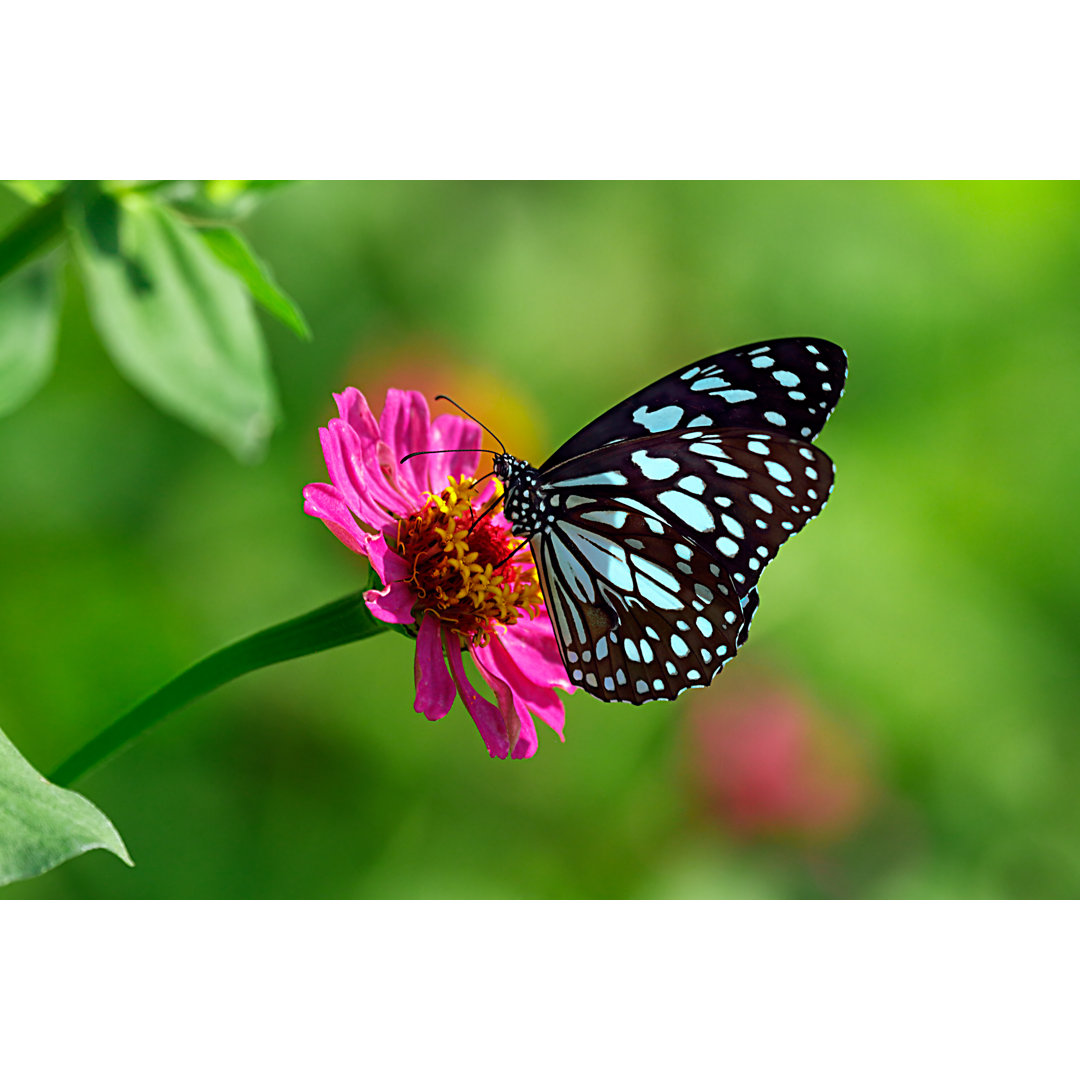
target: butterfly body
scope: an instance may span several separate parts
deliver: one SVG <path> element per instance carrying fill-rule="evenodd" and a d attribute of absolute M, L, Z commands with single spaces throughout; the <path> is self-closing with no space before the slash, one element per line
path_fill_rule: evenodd
<path fill-rule="evenodd" d="M 494 456 L 494 471 L 504 486 L 504 515 L 511 524 L 511 533 L 516 536 L 530 538 L 552 524 L 554 520 L 540 477 L 539 471 L 524 461 L 505 453 Z"/>
<path fill-rule="evenodd" d="M 572 680 L 596 697 L 638 704 L 675 697 L 689 687 L 707 685 L 744 643 L 758 602 L 756 581 L 781 544 L 818 514 L 832 489 L 833 463 L 811 443 L 842 394 L 847 365 L 844 350 L 822 339 L 800 338 L 764 342 L 718 354 L 657 381 L 609 410 L 559 448 L 539 469 L 506 453 L 495 456 L 495 471 L 504 484 L 505 513 L 514 534 L 529 539 L 562 659 Z"/>

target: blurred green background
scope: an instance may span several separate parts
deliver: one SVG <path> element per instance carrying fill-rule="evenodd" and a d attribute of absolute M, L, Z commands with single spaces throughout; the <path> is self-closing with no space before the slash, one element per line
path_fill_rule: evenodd
<path fill-rule="evenodd" d="M 69 266 L 57 372 L 33 401 L 0 422 L 0 729 L 44 772 L 139 697 L 220 644 L 359 588 L 363 565 L 300 507 L 303 484 L 326 478 L 315 429 L 332 414 L 331 392 L 351 384 L 379 398 L 388 384 L 453 394 L 535 463 L 601 410 L 661 374 L 709 353 L 762 338 L 806 334 L 837 340 L 850 354 L 849 390 L 819 442 L 838 464 L 838 484 L 826 513 L 784 550 L 764 579 L 751 642 L 711 689 L 640 709 L 604 705 L 579 693 L 567 702 L 566 744 L 545 729 L 534 760 L 491 761 L 463 708 L 433 725 L 413 712 L 411 643 L 394 633 L 251 675 L 178 714 L 78 786 L 115 821 L 137 864 L 133 871 L 99 850 L 2 892 L 5 897 L 1072 897 L 1080 896 L 1080 565 L 1075 555 L 1080 467 L 1080 185 L 1052 183 L 307 183 L 281 190 L 243 228 L 309 319 L 315 338 L 306 344 L 263 316 L 285 416 L 265 462 L 252 468 L 158 411 L 117 375 L 92 330 L 78 280 Z M 0 193 L 0 227 L 24 208 Z"/>

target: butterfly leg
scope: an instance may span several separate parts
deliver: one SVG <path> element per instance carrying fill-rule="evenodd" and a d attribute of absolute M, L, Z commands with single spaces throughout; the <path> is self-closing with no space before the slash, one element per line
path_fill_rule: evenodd
<path fill-rule="evenodd" d="M 497 508 L 503 500 L 505 493 L 500 495 L 485 509 L 481 515 L 473 520 L 466 534 L 467 537 L 480 522 Z"/>
<path fill-rule="evenodd" d="M 492 568 L 493 571 L 498 569 L 503 566 L 513 558 L 525 545 L 529 543 L 529 538 L 528 537 L 502 560 Z"/>

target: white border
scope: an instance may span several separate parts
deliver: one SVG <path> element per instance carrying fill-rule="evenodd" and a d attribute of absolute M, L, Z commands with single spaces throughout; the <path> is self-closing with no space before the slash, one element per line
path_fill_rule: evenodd
<path fill-rule="evenodd" d="M 1036 0 L 1020 9 L 923 0 L 901 6 L 787 2 L 638 5 L 560 0 L 541 6 L 486 1 L 276 5 L 196 0 L 179 8 L 104 0 L 98 4 L 17 5 L 4 15 L 6 53 L 0 76 L 5 119 L 0 175 L 357 178 L 677 178 L 1076 177 L 1074 42 L 1065 7 Z"/>
<path fill-rule="evenodd" d="M 47 1077 L 76 1073 L 114 1078 L 207 1076 L 560 1077 L 816 1076 L 864 1078 L 1067 1076 L 1076 1072 L 1074 975 L 1079 957 L 1075 904 L 986 902 L 891 903 L 673 902 L 627 903 L 460 902 L 5 905 L 5 962 L 0 984 L 7 1075 Z"/>

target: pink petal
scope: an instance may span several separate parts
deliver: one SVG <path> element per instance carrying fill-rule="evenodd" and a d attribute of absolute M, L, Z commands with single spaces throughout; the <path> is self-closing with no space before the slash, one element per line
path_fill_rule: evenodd
<path fill-rule="evenodd" d="M 491 757 L 506 758 L 510 751 L 510 737 L 504 716 L 513 712 L 508 688 L 501 684 L 501 691 L 508 700 L 500 700 L 501 708 L 496 707 L 479 695 L 468 681 L 464 668 L 460 640 L 445 626 L 442 633 L 445 650 L 456 689 L 481 734 Z M 496 694 L 500 696 L 500 686 L 495 686 Z"/>
<path fill-rule="evenodd" d="M 395 582 L 379 590 L 367 590 L 364 594 L 364 600 L 371 614 L 383 621 L 396 624 L 411 624 L 416 621 L 412 609 L 416 598 L 405 583 Z"/>
<path fill-rule="evenodd" d="M 411 576 L 411 567 L 402 556 L 389 547 L 387 533 L 392 535 L 393 530 L 389 529 L 384 533 L 369 536 L 367 555 L 373 568 L 385 585 L 395 582 L 406 582 Z"/>
<path fill-rule="evenodd" d="M 424 457 L 413 458 L 403 464 L 398 464 L 400 458 L 413 451 L 431 449 L 431 421 L 427 401 L 421 392 L 389 389 L 379 425 L 382 441 L 388 446 L 400 487 L 408 487 L 417 497 L 428 489 L 428 464 Z"/>
<path fill-rule="evenodd" d="M 419 500 L 407 498 L 389 483 L 378 461 L 378 443 L 366 447 L 352 427 L 339 419 L 331 419 L 323 442 L 323 447 L 332 481 L 341 491 L 358 517 L 377 528 L 389 523 L 393 514 L 406 515 L 416 508 Z"/>
<path fill-rule="evenodd" d="M 507 628 L 500 638 L 516 665 L 532 682 L 573 692 L 576 688 L 571 683 L 559 653 L 550 619 L 544 609 L 534 618 L 522 618 Z"/>
<path fill-rule="evenodd" d="M 535 726 L 531 717 L 526 710 L 521 719 L 520 735 L 511 755 L 513 759 L 524 759 L 534 756 L 538 748 L 538 738 Z"/>
<path fill-rule="evenodd" d="M 367 516 L 367 509 L 362 498 L 361 493 L 366 486 L 362 477 L 362 468 L 358 471 L 354 469 L 353 463 L 342 446 L 342 441 L 335 426 L 318 429 L 320 442 L 332 485 L 352 512 L 358 516 Z M 369 522 L 377 526 L 385 523 L 381 521 Z"/>
<path fill-rule="evenodd" d="M 414 671 L 416 688 L 415 709 L 431 721 L 443 718 L 450 711 L 456 696 L 455 685 L 448 672 L 443 651 L 440 621 L 428 611 L 422 619 L 418 635 L 414 663 Z"/>
<path fill-rule="evenodd" d="M 462 417 L 445 414 L 436 418 L 432 424 L 430 443 L 432 448 L 454 450 L 466 448 L 464 453 L 431 454 L 414 460 L 427 462 L 428 474 L 426 490 L 440 493 L 447 485 L 447 479 L 451 477 L 456 480 L 463 476 L 477 476 L 480 456 L 478 451 L 482 441 L 482 429 L 472 421 Z"/>
<path fill-rule="evenodd" d="M 413 458 L 401 465 L 400 460 L 404 455 L 397 452 L 387 442 L 381 441 L 376 445 L 372 468 L 373 473 L 378 468 L 384 484 L 399 497 L 411 505 L 418 506 L 423 502 L 425 489 L 413 482 L 411 474 L 414 466 L 418 468 L 422 467 L 423 458 Z"/>
<path fill-rule="evenodd" d="M 313 483 L 306 486 L 303 490 L 305 513 L 323 520 L 337 538 L 348 547 L 359 554 L 366 555 L 370 535 L 360 528 L 338 491 L 332 486 L 321 483 Z"/>
<path fill-rule="evenodd" d="M 529 673 L 521 669 L 505 645 L 506 635 L 492 639 L 486 648 L 482 666 L 486 673 L 502 678 L 511 690 L 520 719 L 524 736 L 527 717 L 532 728 L 532 715 L 541 720 L 559 735 L 560 739 L 564 741 L 563 731 L 565 716 L 563 703 L 551 685 L 534 679 Z M 538 743 L 534 727 L 532 733 L 532 748 L 531 753 L 514 756 L 532 756 Z"/>
<path fill-rule="evenodd" d="M 364 593 L 364 599 L 371 613 L 381 620 L 398 624 L 410 624 L 415 622 L 413 610 L 417 598 L 408 579 L 410 569 L 405 560 L 388 548 L 383 536 L 370 539 L 368 554 L 372 566 L 385 584 L 382 590 L 371 589 Z"/>
<path fill-rule="evenodd" d="M 489 684 L 506 686 L 510 692 L 515 714 L 518 738 L 512 741 L 512 757 L 516 759 L 534 756 L 538 746 L 538 737 L 526 697 L 519 692 L 520 678 L 515 682 L 513 665 L 506 657 L 505 650 L 495 638 L 486 646 L 472 650 L 475 662 Z M 509 679 L 503 676 L 510 673 Z"/>
<path fill-rule="evenodd" d="M 338 406 L 340 418 L 354 430 L 364 447 L 377 443 L 379 439 L 379 427 L 364 395 L 354 388 L 349 387 L 340 394 L 333 395 Z"/>

